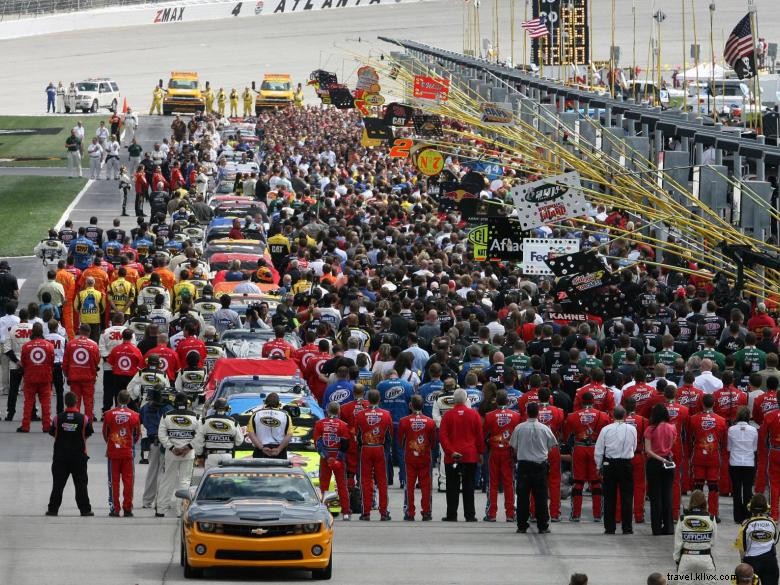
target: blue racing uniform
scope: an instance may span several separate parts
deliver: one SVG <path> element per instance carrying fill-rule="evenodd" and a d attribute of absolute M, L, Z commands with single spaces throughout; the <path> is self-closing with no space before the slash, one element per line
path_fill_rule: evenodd
<path fill-rule="evenodd" d="M 84 270 L 93 264 L 93 258 L 96 248 L 94 242 L 85 236 L 79 236 L 71 242 L 68 250 L 70 255 L 72 255 L 74 259 L 74 266 L 81 270 Z"/>
<path fill-rule="evenodd" d="M 415 392 L 412 384 L 405 380 L 398 378 L 385 379 L 376 386 L 381 398 L 381 407 L 389 412 L 393 421 L 393 430 L 392 451 L 386 453 L 388 472 L 388 483 L 392 485 L 394 476 L 393 461 L 397 460 L 399 467 L 399 479 L 402 485 L 405 483 L 405 475 L 404 452 L 403 446 L 399 443 L 398 426 L 401 419 L 410 414 L 409 403 Z"/>

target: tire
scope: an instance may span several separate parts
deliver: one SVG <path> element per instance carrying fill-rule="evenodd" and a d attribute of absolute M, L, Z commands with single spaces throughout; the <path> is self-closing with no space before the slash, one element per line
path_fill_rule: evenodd
<path fill-rule="evenodd" d="M 312 570 L 312 579 L 317 580 L 330 580 L 332 577 L 333 562 L 332 559 L 332 552 L 328 564 L 324 569 L 318 569 Z"/>
<path fill-rule="evenodd" d="M 115 98 L 112 102 L 111 107 L 111 111 L 115 113 L 117 113 L 118 102 Z"/>
<path fill-rule="evenodd" d="M 163 104 L 162 111 L 163 115 L 166 116 L 170 116 L 171 114 L 172 113 L 170 108 L 166 108 Z"/>
<path fill-rule="evenodd" d="M 94 100 L 88 112 L 95 113 L 98 111 L 98 101 L 96 100 Z"/>
<path fill-rule="evenodd" d="M 189 565 L 187 556 L 186 549 L 184 550 L 183 567 L 183 572 L 185 579 L 200 579 L 203 575 L 203 570 L 199 568 L 195 568 Z"/>

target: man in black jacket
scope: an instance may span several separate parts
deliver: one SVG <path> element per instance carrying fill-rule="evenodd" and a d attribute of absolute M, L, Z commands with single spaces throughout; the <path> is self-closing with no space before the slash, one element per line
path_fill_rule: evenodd
<path fill-rule="evenodd" d="M 86 439 L 93 434 L 92 421 L 78 410 L 77 403 L 77 396 L 69 391 L 64 398 L 65 410 L 57 414 L 48 432 L 54 437 L 54 445 L 52 467 L 53 484 L 46 516 L 57 516 L 62 500 L 63 491 L 69 476 L 72 476 L 76 495 L 76 502 L 82 516 L 94 516 L 88 494 L 88 485 Z"/>

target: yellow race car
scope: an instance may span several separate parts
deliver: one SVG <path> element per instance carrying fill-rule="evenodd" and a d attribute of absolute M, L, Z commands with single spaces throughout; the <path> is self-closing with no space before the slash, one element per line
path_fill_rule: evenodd
<path fill-rule="evenodd" d="M 182 517 L 180 559 L 185 578 L 200 578 L 204 569 L 226 567 L 267 567 L 310 570 L 314 579 L 326 580 L 332 577 L 332 550 L 334 521 L 327 505 L 338 497 L 331 492 L 321 497 L 305 472 L 288 461 L 266 459 L 231 460 L 207 471 L 197 486 L 186 490 L 177 490 L 176 495 L 184 501 Z"/>

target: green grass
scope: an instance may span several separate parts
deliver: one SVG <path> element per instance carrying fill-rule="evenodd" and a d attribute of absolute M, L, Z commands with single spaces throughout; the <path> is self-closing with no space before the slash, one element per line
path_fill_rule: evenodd
<path fill-rule="evenodd" d="M 47 236 L 48 230 L 53 227 L 76 195 L 85 185 L 86 179 L 58 177 L 0 176 L 0 253 L 0 257 L 28 255 L 32 254 L 34 246 Z"/>
<path fill-rule="evenodd" d="M 72 116 L 0 116 L 0 166 L 29 166 L 52 167 L 66 166 L 64 142 L 77 122 L 81 120 L 87 130 L 85 136 L 92 137 L 102 117 L 86 116 L 77 114 Z M 5 132 L 20 129 L 57 129 L 57 133 L 45 134 L 9 134 Z"/>

